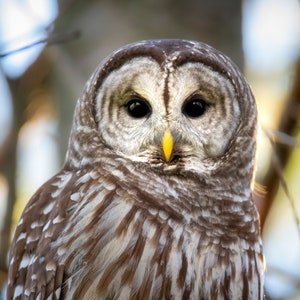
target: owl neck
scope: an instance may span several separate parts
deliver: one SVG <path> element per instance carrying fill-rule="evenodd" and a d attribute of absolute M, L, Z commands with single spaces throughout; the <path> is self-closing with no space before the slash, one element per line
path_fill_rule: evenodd
<path fill-rule="evenodd" d="M 255 241 L 260 232 L 260 225 L 257 211 L 252 198 L 252 190 L 248 181 L 246 186 L 243 180 L 237 182 L 237 180 L 228 180 L 224 183 L 219 180 L 212 180 L 205 183 L 193 180 L 187 180 L 185 190 L 182 186 L 185 182 L 181 179 L 180 185 L 174 188 L 178 193 L 178 198 L 175 199 L 169 196 L 171 200 L 169 204 L 170 208 L 181 212 L 185 217 L 187 222 L 193 224 L 201 230 L 205 228 L 205 233 L 211 237 L 222 235 L 229 237 L 239 238 L 247 240 L 252 237 Z"/>
<path fill-rule="evenodd" d="M 152 169 L 147 169 L 141 165 L 134 165 L 132 162 L 119 160 L 118 171 L 118 178 L 112 179 L 118 182 L 122 178 L 126 179 L 126 186 L 131 190 L 135 190 L 138 196 L 135 204 L 142 207 L 147 206 L 169 213 L 175 219 L 185 217 L 184 222 L 192 222 L 200 224 L 204 227 L 209 227 L 213 224 L 232 231 L 239 230 L 243 227 L 245 232 L 249 232 L 258 231 L 257 214 L 252 198 L 251 182 L 252 174 L 242 176 L 237 170 L 234 174 L 227 173 L 225 174 L 214 174 L 208 178 L 204 176 L 198 176 L 193 173 L 185 173 L 179 174 L 175 173 L 165 174 L 157 172 Z M 105 168 L 109 171 L 116 169 L 116 160 L 111 164 L 107 162 Z M 245 218 L 250 221 L 245 223 Z"/>

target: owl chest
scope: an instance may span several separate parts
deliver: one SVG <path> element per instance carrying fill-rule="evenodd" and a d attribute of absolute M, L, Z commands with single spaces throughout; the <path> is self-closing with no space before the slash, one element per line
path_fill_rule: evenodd
<path fill-rule="evenodd" d="M 142 210 L 129 208 L 124 205 L 121 216 L 113 213 L 106 221 L 106 225 L 102 224 L 102 233 L 95 236 L 86 258 L 95 260 L 89 269 L 82 270 L 78 279 L 77 291 L 82 290 L 87 291 L 88 299 L 149 299 L 226 299 L 226 295 L 241 297 L 243 293 L 243 287 L 238 278 L 242 276 L 243 260 L 241 252 L 238 245 L 233 245 L 228 248 L 224 249 L 220 241 L 210 238 L 200 230 L 196 230 L 188 225 L 182 225 L 168 218 L 166 214 L 160 213 L 145 214 Z M 214 294 L 221 290 L 225 290 L 220 294 Z M 81 278 L 87 278 L 83 283 Z"/>

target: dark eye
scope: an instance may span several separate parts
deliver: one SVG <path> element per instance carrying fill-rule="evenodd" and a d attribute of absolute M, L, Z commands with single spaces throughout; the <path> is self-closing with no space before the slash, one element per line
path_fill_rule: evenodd
<path fill-rule="evenodd" d="M 182 112 L 188 117 L 192 118 L 196 118 L 202 116 L 205 112 L 207 109 L 208 105 L 206 101 L 202 99 L 198 96 L 194 96 L 185 102 L 182 108 Z"/>
<path fill-rule="evenodd" d="M 143 99 L 135 98 L 131 100 L 126 104 L 126 108 L 129 115 L 134 118 L 142 118 L 148 115 L 151 111 L 149 104 L 144 100 Z"/>

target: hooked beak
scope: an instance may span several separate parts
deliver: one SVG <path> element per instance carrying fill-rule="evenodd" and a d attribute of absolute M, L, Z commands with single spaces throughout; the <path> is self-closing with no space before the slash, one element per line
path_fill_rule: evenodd
<path fill-rule="evenodd" d="M 162 146 L 164 154 L 167 163 L 168 161 L 169 163 L 172 154 L 174 142 L 173 137 L 168 127 L 165 131 L 164 135 L 162 139 Z"/>

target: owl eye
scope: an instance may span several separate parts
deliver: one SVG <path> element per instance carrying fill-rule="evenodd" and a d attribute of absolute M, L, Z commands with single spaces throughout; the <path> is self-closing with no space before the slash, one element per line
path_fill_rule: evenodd
<path fill-rule="evenodd" d="M 208 103 L 204 100 L 202 99 L 198 96 L 194 96 L 186 101 L 183 106 L 182 109 L 182 113 L 188 117 L 192 118 L 196 118 L 201 116 L 206 112 L 208 105 Z"/>
<path fill-rule="evenodd" d="M 128 115 L 134 118 L 142 118 L 146 116 L 151 113 L 151 109 L 149 105 L 145 100 L 137 98 L 135 98 L 131 100 L 126 104 L 126 110 L 127 108 Z"/>

